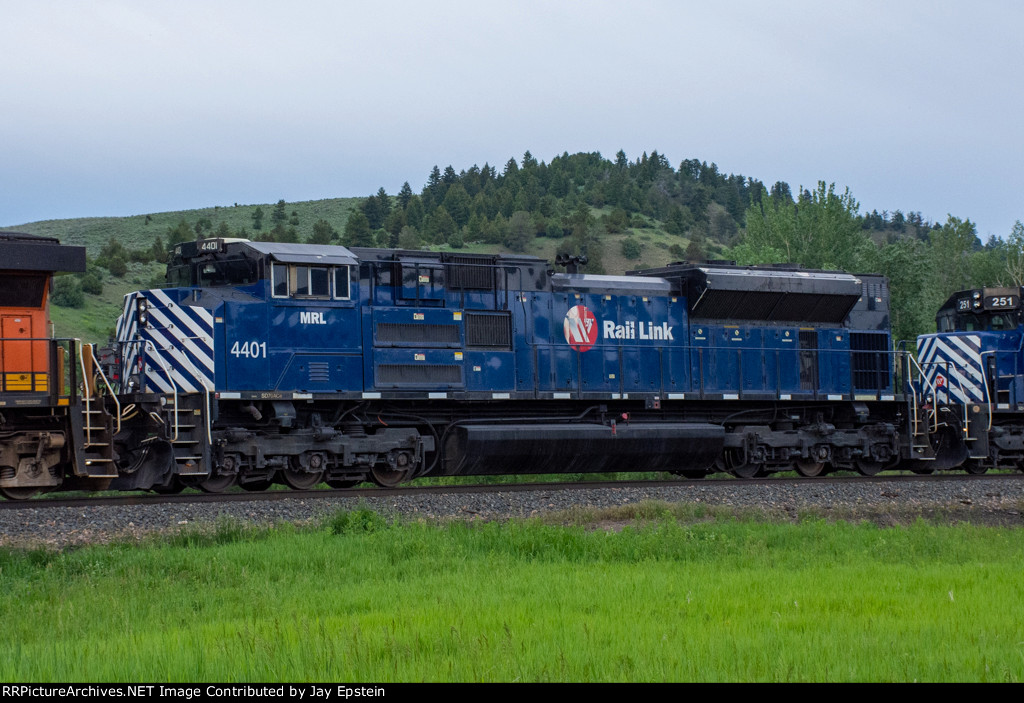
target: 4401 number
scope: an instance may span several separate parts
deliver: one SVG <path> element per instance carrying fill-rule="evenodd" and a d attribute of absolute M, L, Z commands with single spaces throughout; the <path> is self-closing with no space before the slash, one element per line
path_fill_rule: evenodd
<path fill-rule="evenodd" d="M 254 340 L 249 342 L 242 342 L 236 341 L 229 352 L 237 358 L 243 357 L 248 358 L 266 358 L 266 343 Z"/>

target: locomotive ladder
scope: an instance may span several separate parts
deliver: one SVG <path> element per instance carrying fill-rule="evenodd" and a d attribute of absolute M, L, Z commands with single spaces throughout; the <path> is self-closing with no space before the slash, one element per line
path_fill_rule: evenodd
<path fill-rule="evenodd" d="M 173 402 L 165 405 L 159 413 L 166 429 L 166 437 L 171 445 L 176 467 L 176 474 L 180 476 L 206 476 L 209 472 L 211 439 L 209 389 L 204 386 L 202 393 L 184 392 L 179 386 L 173 371 L 168 365 L 163 353 L 167 348 L 159 348 L 150 340 L 144 340 L 144 348 L 154 351 L 148 360 L 159 364 L 174 390 L 170 395 Z M 184 354 L 178 360 L 188 365 L 196 378 L 202 377 Z"/>
<path fill-rule="evenodd" d="M 95 478 L 117 478 L 113 441 L 113 437 L 120 429 L 120 403 L 101 367 L 91 344 L 82 344 L 79 340 L 75 340 L 78 351 L 78 360 L 81 371 L 83 404 L 81 414 L 72 413 L 72 429 L 76 437 L 76 446 L 81 448 L 80 464 L 87 476 Z M 105 401 L 99 397 L 100 382 L 106 387 L 108 396 L 112 401 L 116 410 L 114 414 L 110 413 Z"/>
<path fill-rule="evenodd" d="M 209 471 L 210 463 L 209 459 L 210 447 L 207 437 L 206 423 L 201 422 L 204 418 L 204 398 L 194 394 L 182 394 L 175 404 L 165 407 L 164 414 L 168 421 L 168 425 L 174 428 L 174 437 L 171 441 L 178 476 L 205 476 Z"/>
<path fill-rule="evenodd" d="M 933 407 L 931 411 L 923 406 L 924 384 L 928 385 L 932 392 L 932 399 L 936 398 L 936 390 L 913 355 L 904 351 L 904 376 L 907 388 L 909 446 L 911 455 L 918 460 L 935 461 L 934 450 L 930 441 L 930 435 L 938 429 L 938 415 Z"/>

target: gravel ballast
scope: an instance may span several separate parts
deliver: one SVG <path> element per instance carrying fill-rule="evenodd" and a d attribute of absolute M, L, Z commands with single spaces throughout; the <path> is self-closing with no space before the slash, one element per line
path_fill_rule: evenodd
<path fill-rule="evenodd" d="M 64 508 L 46 507 L 42 501 L 28 509 L 0 511 L 0 544 L 15 546 L 43 546 L 61 548 L 72 545 L 137 539 L 150 534 L 214 523 L 223 517 L 263 526 L 280 522 L 307 523 L 336 511 L 365 506 L 387 515 L 413 519 L 473 519 L 490 520 L 527 517 L 584 507 L 597 509 L 616 508 L 646 501 L 702 504 L 739 512 L 761 512 L 786 519 L 813 513 L 829 519 L 870 520 L 885 525 L 906 523 L 917 518 L 988 525 L 1023 526 L 1024 480 L 1008 476 L 937 481 L 857 480 L 831 481 L 800 480 L 741 483 L 713 481 L 681 483 L 677 486 L 626 487 L 599 484 L 581 489 L 506 490 L 499 486 L 489 493 L 433 492 L 411 495 L 381 493 L 367 497 L 332 493 L 324 497 L 217 503 L 183 503 Z"/>

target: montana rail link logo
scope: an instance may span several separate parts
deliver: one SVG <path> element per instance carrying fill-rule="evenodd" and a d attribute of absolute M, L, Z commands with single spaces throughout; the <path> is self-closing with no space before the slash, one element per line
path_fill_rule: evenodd
<path fill-rule="evenodd" d="M 617 324 L 613 321 L 605 320 L 600 326 L 592 311 L 581 304 L 569 309 L 565 316 L 563 328 L 567 343 L 578 352 L 585 352 L 591 349 L 597 342 L 600 329 L 604 339 L 618 339 L 663 340 L 674 341 L 673 328 L 667 322 L 657 325 L 652 322 L 627 321 L 623 324 Z"/>

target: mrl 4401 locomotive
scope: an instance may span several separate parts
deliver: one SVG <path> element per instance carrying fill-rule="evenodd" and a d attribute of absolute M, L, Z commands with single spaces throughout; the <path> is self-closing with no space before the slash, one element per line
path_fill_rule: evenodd
<path fill-rule="evenodd" d="M 894 349 L 889 327 L 887 282 L 883 277 L 781 267 L 740 267 L 725 263 L 679 264 L 617 277 L 553 272 L 546 261 L 532 257 L 398 251 L 214 239 L 178 245 L 168 266 L 167 287 L 128 294 L 117 328 L 116 350 L 84 398 L 111 386 L 87 411 L 108 430 L 112 468 L 91 470 L 112 488 L 172 491 L 191 485 L 217 492 L 236 485 L 259 491 L 277 480 L 296 488 L 351 485 L 368 479 L 388 487 L 418 476 L 668 470 L 695 477 L 722 470 L 743 477 L 793 469 L 808 477 L 843 468 L 871 474 L 904 464 L 920 472 L 966 464 L 974 469 L 1017 462 L 1018 453 L 988 454 L 999 427 L 993 393 L 958 403 L 941 392 L 934 362 L 923 374 L 911 355 Z M 47 482 L 27 485 L 16 470 L 11 489 L 52 489 L 85 470 L 70 463 Z"/>

